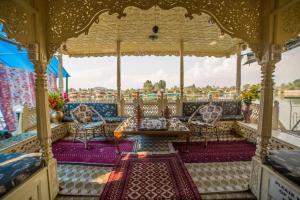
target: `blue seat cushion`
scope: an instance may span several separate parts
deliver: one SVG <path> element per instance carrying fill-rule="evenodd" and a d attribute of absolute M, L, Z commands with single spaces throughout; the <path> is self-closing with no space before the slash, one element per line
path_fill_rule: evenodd
<path fill-rule="evenodd" d="M 103 117 L 117 117 L 118 112 L 117 109 L 117 104 L 115 103 L 83 103 L 86 105 L 93 108 L 94 109 Z M 64 121 L 66 122 L 71 120 L 72 119 L 70 113 L 70 111 L 76 108 L 81 103 L 67 103 L 64 107 Z"/>
<path fill-rule="evenodd" d="M 270 150 L 266 160 L 266 164 L 270 165 L 274 169 L 295 183 L 299 186 L 300 186 L 300 150 Z"/>
<path fill-rule="evenodd" d="M 221 101 L 213 101 L 212 103 L 216 105 L 217 106 L 221 106 L 223 110 L 222 115 L 220 120 L 223 121 L 229 121 L 242 120 L 243 118 L 241 110 L 241 103 L 240 101 L 232 100 L 223 100 Z M 209 101 L 202 101 L 198 102 L 184 102 L 183 105 L 183 116 L 179 118 L 184 122 L 187 122 L 189 118 L 196 110 L 198 108 L 201 106 L 202 106 L 206 105 L 210 103 Z M 200 117 L 201 118 L 200 114 L 198 115 L 194 116 L 196 117 Z"/>
<path fill-rule="evenodd" d="M 0 167 L 0 197 L 2 196 L 18 185 L 22 183 L 29 177 L 33 174 L 40 169 L 45 166 L 45 165 L 44 161 L 39 157 L 41 156 L 33 156 L 21 158 L 20 156 L 26 155 L 22 153 L 1 153 L 0 156 L 0 163 L 3 163 Z M 17 158 L 20 157 L 20 159 L 18 160 L 12 160 Z M 4 162 L 8 162 L 5 165 Z"/>
<path fill-rule="evenodd" d="M 220 120 L 221 121 L 232 121 L 239 120 L 243 120 L 243 115 L 225 115 L 227 116 L 222 116 Z M 183 122 L 188 122 L 188 121 L 190 117 L 188 116 L 183 116 L 178 118 Z M 193 119 L 197 119 L 198 118 L 201 122 L 201 118 L 200 116 L 197 116 Z"/>
<path fill-rule="evenodd" d="M 89 122 L 82 125 L 83 128 L 86 129 L 91 129 L 99 127 L 103 124 L 105 123 L 102 121 L 99 122 Z"/>
<path fill-rule="evenodd" d="M 126 117 L 104 117 L 105 121 L 108 123 L 120 123 L 124 121 L 124 120 L 128 118 Z"/>

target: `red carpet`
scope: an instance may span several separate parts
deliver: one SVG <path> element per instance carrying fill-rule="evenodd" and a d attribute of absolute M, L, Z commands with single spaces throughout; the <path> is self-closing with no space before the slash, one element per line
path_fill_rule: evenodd
<path fill-rule="evenodd" d="M 84 144 L 80 142 L 77 142 L 62 140 L 53 144 L 52 148 L 54 156 L 59 163 L 74 163 L 93 164 L 114 165 L 119 157 L 116 153 L 116 149 L 113 141 L 92 141 L 88 142 L 88 149 L 84 149 Z M 122 152 L 132 152 L 134 149 L 134 141 L 120 141 L 120 148 Z"/>
<path fill-rule="evenodd" d="M 195 200 L 200 198 L 197 188 L 192 180 L 178 154 L 158 155 L 131 155 L 127 154 L 122 156 L 114 168 L 104 189 L 101 195 L 101 200 L 138 199 L 176 199 L 180 200 L 187 199 Z"/>
<path fill-rule="evenodd" d="M 186 147 L 185 143 L 181 142 L 173 142 L 174 147 L 179 153 L 182 160 L 187 163 L 196 163 L 217 162 L 221 162 L 244 161 L 250 161 L 255 154 L 255 150 L 256 148 L 255 144 L 250 143 L 244 140 L 242 141 L 222 141 L 218 142 L 216 141 L 208 142 L 208 147 L 207 145 L 206 149 L 203 142 L 191 142 L 188 146 L 188 152 L 186 151 Z"/>

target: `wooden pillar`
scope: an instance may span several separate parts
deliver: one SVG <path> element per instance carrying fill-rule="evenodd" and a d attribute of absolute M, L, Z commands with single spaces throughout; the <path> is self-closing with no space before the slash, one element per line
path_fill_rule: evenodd
<path fill-rule="evenodd" d="M 279 126 L 279 103 L 276 99 L 274 102 L 273 109 L 272 122 L 272 126 L 273 130 L 278 130 Z"/>
<path fill-rule="evenodd" d="M 120 46 L 120 40 L 118 40 L 117 43 L 117 101 L 119 102 L 121 98 L 121 61 Z"/>
<path fill-rule="evenodd" d="M 63 64 L 62 53 L 61 49 L 59 49 L 59 53 L 58 57 L 59 61 L 59 75 L 58 73 L 59 77 L 58 75 L 59 81 L 59 91 L 63 96 L 63 86 L 64 88 L 63 81 Z"/>
<path fill-rule="evenodd" d="M 35 43 L 29 45 L 28 50 L 30 60 L 34 63 L 36 79 L 35 81 L 36 87 L 35 86 L 36 94 L 36 109 L 37 131 L 37 136 L 40 142 L 42 157 L 45 161 L 47 166 L 47 170 L 49 183 L 49 189 L 50 199 L 54 199 L 57 195 L 59 186 L 57 174 L 57 161 L 53 158 L 52 147 L 50 119 L 48 101 L 48 96 L 47 73 L 47 59 L 45 54 L 46 50 L 45 49 L 41 50 L 39 44 Z"/>
<path fill-rule="evenodd" d="M 183 99 L 184 91 L 184 44 L 182 40 L 180 42 L 180 96 L 181 100 Z"/>
<path fill-rule="evenodd" d="M 272 121 L 273 99 L 273 74 L 275 67 L 274 63 L 270 62 L 265 62 L 267 63 L 261 63 L 261 75 L 262 73 L 261 89 L 260 106 L 258 124 L 258 132 L 257 143 L 256 156 L 262 160 L 264 159 L 267 154 L 267 150 L 269 142 L 270 137 L 271 139 L 272 131 Z"/>
<path fill-rule="evenodd" d="M 53 156 L 51 145 L 51 135 L 50 118 L 49 113 L 48 98 L 47 77 L 47 63 L 42 63 L 38 61 L 34 62 L 35 67 L 36 79 L 36 100 L 37 122 L 37 127 L 38 137 L 41 141 L 42 153 L 43 159 L 44 157 L 46 161 L 52 160 Z"/>
<path fill-rule="evenodd" d="M 242 58 L 241 53 L 241 44 L 239 44 L 237 48 L 237 55 L 236 70 L 236 97 L 238 98 L 240 96 L 241 86 L 241 62 Z"/>
<path fill-rule="evenodd" d="M 69 86 L 67 85 L 69 85 L 68 81 L 69 77 L 66 77 L 66 85 L 65 89 L 67 98 L 68 98 L 68 94 Z"/>
<path fill-rule="evenodd" d="M 258 48 L 255 53 L 258 60 L 259 65 L 261 65 L 261 73 L 262 77 L 261 84 L 261 89 L 260 106 L 258 124 L 257 139 L 257 143 L 255 155 L 252 159 L 251 165 L 250 184 L 250 189 L 257 199 L 261 199 L 261 194 L 265 191 L 261 191 L 262 185 L 261 181 L 262 179 L 262 166 L 268 152 L 269 141 L 272 136 L 272 119 L 273 97 L 273 73 L 275 68 L 275 64 L 280 61 L 281 57 L 281 46 L 277 42 L 277 30 L 276 28 L 278 24 L 277 20 L 277 16 L 272 14 L 278 5 L 275 0 L 266 0 L 262 1 L 261 10 L 261 34 L 260 36 L 261 40 Z"/>
<path fill-rule="evenodd" d="M 57 174 L 57 161 L 53 157 L 52 148 L 50 119 L 49 110 L 48 99 L 47 72 L 47 62 L 51 59 L 48 57 L 47 38 L 47 17 L 48 9 L 46 1 L 29 1 L 33 9 L 38 10 L 32 16 L 33 21 L 31 25 L 32 29 L 31 35 L 31 39 L 29 39 L 27 48 L 28 52 L 28 56 L 34 65 L 35 69 L 36 79 L 35 85 L 36 83 L 36 109 L 37 131 L 37 136 L 39 140 L 41 148 L 42 158 L 46 161 L 49 189 L 49 197 L 51 200 L 55 198 L 58 193 L 59 187 L 58 179 Z"/>

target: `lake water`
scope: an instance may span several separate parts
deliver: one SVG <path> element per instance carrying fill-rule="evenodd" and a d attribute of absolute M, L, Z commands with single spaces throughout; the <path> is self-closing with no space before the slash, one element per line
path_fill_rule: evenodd
<path fill-rule="evenodd" d="M 290 99 L 278 98 L 274 98 L 279 101 L 279 118 L 286 128 L 287 129 L 291 129 L 293 125 L 297 122 L 296 118 L 300 119 L 300 99 Z M 290 127 L 290 111 L 291 105 L 289 104 L 292 104 L 292 113 L 291 124 L 291 128 Z M 299 131 L 299 127 L 298 125 L 298 129 Z"/>

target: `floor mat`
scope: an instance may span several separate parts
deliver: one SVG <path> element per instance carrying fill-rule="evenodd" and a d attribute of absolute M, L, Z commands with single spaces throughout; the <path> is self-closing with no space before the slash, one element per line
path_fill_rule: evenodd
<path fill-rule="evenodd" d="M 144 199 L 200 199 L 199 193 L 188 172 L 183 163 L 177 154 L 157 155 L 133 155 L 128 154 L 122 156 L 114 168 L 105 187 L 100 199 Z"/>
<path fill-rule="evenodd" d="M 184 162 L 189 163 L 196 163 L 217 162 L 221 162 L 244 161 L 250 161 L 255 154 L 256 146 L 253 144 L 245 140 L 239 141 L 209 141 L 207 147 L 205 147 L 204 142 L 190 142 L 187 147 L 185 142 L 173 142 L 174 149 L 179 151 L 180 156 Z"/>
<path fill-rule="evenodd" d="M 75 142 L 66 140 L 62 140 L 53 144 L 53 148 L 52 146 L 54 156 L 59 163 L 69 163 L 92 164 L 111 165 L 115 164 L 119 155 L 116 154 L 116 149 L 114 141 L 92 141 L 88 142 L 88 149 L 85 149 L 83 142 Z M 122 152 L 130 152 L 134 151 L 134 141 L 127 141 L 123 140 L 125 141 L 120 141 L 119 145 Z"/>

